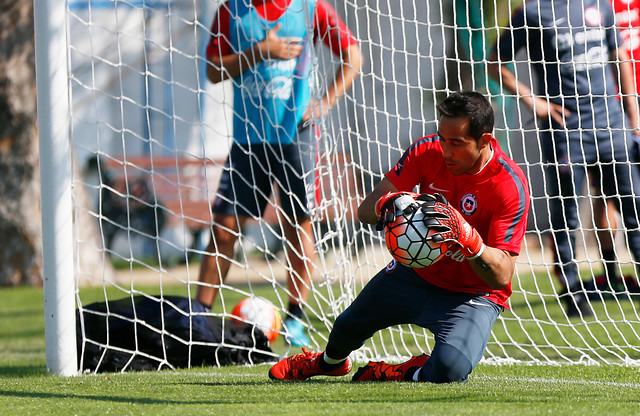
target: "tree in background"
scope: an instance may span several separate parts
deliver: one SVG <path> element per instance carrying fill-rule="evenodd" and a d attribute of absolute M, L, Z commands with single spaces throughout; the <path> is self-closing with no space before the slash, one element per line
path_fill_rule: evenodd
<path fill-rule="evenodd" d="M 41 284 L 42 278 L 40 194 L 36 106 L 35 58 L 33 28 L 33 0 L 0 0 L 0 222 L 0 285 Z"/>
<path fill-rule="evenodd" d="M 37 127 L 33 0 L 0 0 L 0 286 L 12 286 L 24 284 L 41 285 L 43 280 L 42 259 L 39 154 Z M 81 209 L 74 217 L 80 240 L 85 243 L 78 245 L 81 261 L 77 264 L 80 273 L 84 270 L 105 270 L 107 279 L 113 271 L 109 263 L 105 263 L 98 248 L 102 246 L 96 224 Z M 75 189 L 75 204 L 89 204 L 87 194 L 81 189 Z"/>

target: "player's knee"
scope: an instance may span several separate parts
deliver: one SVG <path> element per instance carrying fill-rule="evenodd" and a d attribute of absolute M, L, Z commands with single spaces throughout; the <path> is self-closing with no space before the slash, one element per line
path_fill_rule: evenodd
<path fill-rule="evenodd" d="M 288 255 L 288 260 L 290 264 L 292 269 L 300 276 L 299 280 L 307 281 L 311 270 L 313 266 L 312 264 L 308 264 L 306 259 L 302 258 L 293 252 Z"/>
<path fill-rule="evenodd" d="M 470 360 L 458 349 L 449 345 L 441 345 L 427 361 L 421 371 L 420 376 L 421 381 L 440 383 L 465 382 L 474 367 Z"/>
<path fill-rule="evenodd" d="M 337 349 L 345 349 L 343 345 L 348 338 L 345 334 L 349 334 L 351 331 L 351 326 L 349 318 L 343 313 L 338 316 L 335 321 L 329 337 L 330 343 Z"/>
<path fill-rule="evenodd" d="M 211 229 L 211 233 L 209 245 L 213 252 L 222 251 L 230 246 L 233 247 L 238 238 L 240 228 L 246 221 L 247 217 L 241 217 L 238 220 L 235 216 L 224 214 L 214 213 L 213 220 L 213 226 Z"/>
<path fill-rule="evenodd" d="M 210 251 L 221 251 L 220 247 L 233 246 L 238 238 L 236 233 L 231 232 L 227 229 L 219 226 L 215 226 L 212 233 L 212 237 L 210 240 L 209 245 Z"/>
<path fill-rule="evenodd" d="M 370 335 L 366 333 L 361 333 L 362 326 L 358 324 L 348 316 L 348 309 L 338 316 L 331 331 L 327 345 L 326 351 L 329 356 L 333 358 L 339 358 L 348 356 L 353 351 L 362 346 L 364 342 Z"/>
<path fill-rule="evenodd" d="M 336 319 L 333 326 L 332 333 L 344 333 L 348 332 L 352 321 L 349 316 L 349 311 L 347 310 L 340 314 Z"/>

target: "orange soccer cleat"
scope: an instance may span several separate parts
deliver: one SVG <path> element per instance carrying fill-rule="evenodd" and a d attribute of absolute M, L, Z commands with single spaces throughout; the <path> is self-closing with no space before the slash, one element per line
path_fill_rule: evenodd
<path fill-rule="evenodd" d="M 415 371 L 408 371 L 412 369 L 416 370 L 422 367 L 430 355 L 423 354 L 419 356 L 414 356 L 405 363 L 394 365 L 387 364 L 383 361 L 379 362 L 370 361 L 366 366 L 359 368 L 353 376 L 352 381 L 412 381 L 406 377 L 412 377 Z"/>
<path fill-rule="evenodd" d="M 301 353 L 285 358 L 274 365 L 269 372 L 269 377 L 273 380 L 303 380 L 313 376 L 321 375 L 336 376 L 342 376 L 348 374 L 352 367 L 351 359 L 347 358 L 345 362 L 338 367 L 330 371 L 323 370 L 320 366 L 320 362 L 322 353 L 318 352 L 308 352 L 303 348 Z"/>

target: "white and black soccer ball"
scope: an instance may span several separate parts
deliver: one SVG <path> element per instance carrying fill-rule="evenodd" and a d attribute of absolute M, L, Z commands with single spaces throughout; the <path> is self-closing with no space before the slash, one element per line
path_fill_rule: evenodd
<path fill-rule="evenodd" d="M 409 267 L 416 268 L 422 268 L 430 266 L 440 260 L 445 254 L 449 247 L 448 242 L 435 242 L 428 238 L 437 232 L 426 227 L 423 221 L 424 215 L 419 208 L 406 213 L 399 209 L 396 210 L 396 217 L 394 221 L 388 224 L 385 228 L 385 238 L 387 247 L 390 253 L 395 260 Z"/>
<path fill-rule="evenodd" d="M 231 315 L 231 323 L 240 322 L 252 324 L 258 327 L 264 333 L 272 344 L 277 339 L 282 326 L 280 313 L 272 303 L 265 299 L 257 297 L 248 297 L 241 300 L 233 309 Z"/>

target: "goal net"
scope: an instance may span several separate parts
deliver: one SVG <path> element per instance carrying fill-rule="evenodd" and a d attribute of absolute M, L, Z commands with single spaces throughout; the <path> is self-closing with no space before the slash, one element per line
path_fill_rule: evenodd
<path fill-rule="evenodd" d="M 483 361 L 558 364 L 640 364 L 640 330 L 638 278 L 620 215 L 607 231 L 613 234 L 621 285 L 603 283 L 602 243 L 596 232 L 594 206 L 603 199 L 589 187 L 579 191 L 580 216 L 574 262 L 579 269 L 581 286 L 587 294 L 594 316 L 567 316 L 551 233 L 550 197 L 545 184 L 558 178 L 546 176 L 537 129 L 531 111 L 487 76 L 486 60 L 499 32 L 510 24 L 509 13 L 519 5 L 519 1 L 489 2 L 472 1 L 330 1 L 359 43 L 366 64 L 353 86 L 324 119 L 318 120 L 315 166 L 305 173 L 314 190 L 312 218 L 317 257 L 309 266 L 313 277 L 302 320 L 314 351 L 323 349 L 333 322 L 371 278 L 390 261 L 381 233 L 357 220 L 356 206 L 395 163 L 412 140 L 437 132 L 435 104 L 453 90 L 475 89 L 491 96 L 497 115 L 495 134 L 504 150 L 518 162 L 530 180 L 532 203 L 530 223 L 513 278 L 510 306 L 497 320 Z M 149 328 L 154 326 L 136 315 L 136 299 L 143 298 L 172 309 L 172 295 L 192 300 L 199 285 L 199 266 L 211 234 L 212 218 L 209 205 L 218 195 L 218 185 L 234 135 L 232 130 L 233 96 L 231 80 L 213 85 L 207 79 L 205 49 L 219 1 L 173 0 L 68 0 L 65 5 L 68 40 L 67 53 L 71 139 L 73 155 L 72 185 L 76 228 L 74 234 L 76 305 L 80 311 L 93 302 L 106 302 L 105 310 L 90 312 L 106 322 L 113 317 L 109 304 L 129 298 L 134 311 L 129 320 Z M 234 306 L 245 297 L 267 298 L 286 319 L 289 294 L 286 277 L 293 269 L 285 254 L 289 247 L 280 226 L 289 219 L 272 200 L 263 216 L 252 218 L 240 231 L 231 267 L 210 312 L 186 308 L 183 315 L 228 319 Z M 429 352 L 434 342 L 429 331 L 405 324 L 376 333 L 352 358 L 361 361 L 372 359 L 401 360 L 422 352 Z M 316 98 L 332 83 L 338 61 L 319 41 L 313 53 L 311 76 L 316 82 Z M 119 349 L 107 335 L 99 341 L 89 338 L 81 324 L 78 356 L 90 345 Z M 531 85 L 530 56 L 520 54 L 511 62 L 521 80 Z M 282 333 L 271 345 L 272 360 L 300 351 L 287 344 Z M 170 324 L 162 321 L 151 329 L 170 338 Z M 127 353 L 145 355 L 140 342 L 134 342 Z M 188 347 L 201 343 L 188 337 L 179 339 Z M 156 357 L 159 369 L 167 364 L 166 354 Z M 233 347 L 224 337 L 214 346 Z"/>

